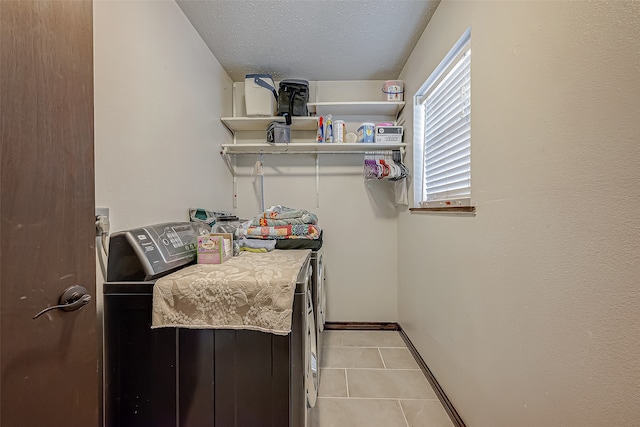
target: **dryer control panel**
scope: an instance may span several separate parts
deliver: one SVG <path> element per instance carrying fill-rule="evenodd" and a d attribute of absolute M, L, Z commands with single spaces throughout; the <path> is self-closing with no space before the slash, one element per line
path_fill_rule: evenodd
<path fill-rule="evenodd" d="M 107 274 L 107 281 L 145 281 L 152 280 L 193 262 L 196 258 L 197 236 L 208 234 L 212 231 L 207 224 L 198 222 L 171 222 L 142 227 L 140 228 L 113 233 L 110 238 Z"/>

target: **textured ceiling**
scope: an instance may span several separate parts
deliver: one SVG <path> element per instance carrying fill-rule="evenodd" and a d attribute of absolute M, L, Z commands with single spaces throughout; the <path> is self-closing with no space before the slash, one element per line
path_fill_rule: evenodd
<path fill-rule="evenodd" d="M 300 78 L 308 80 L 387 80 L 397 78 L 411 52 L 425 28 L 440 0 L 204 0 L 175 0 L 233 81 L 243 81 L 246 73 L 269 73 L 276 80 L 287 78 Z"/>

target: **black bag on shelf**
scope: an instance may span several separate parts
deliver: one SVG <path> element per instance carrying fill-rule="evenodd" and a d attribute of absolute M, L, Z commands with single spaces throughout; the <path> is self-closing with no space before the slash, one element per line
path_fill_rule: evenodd
<path fill-rule="evenodd" d="M 290 125 L 292 116 L 307 116 L 308 114 L 307 104 L 309 97 L 309 82 L 305 80 L 295 79 L 286 79 L 279 82 L 278 103 L 277 115 L 285 117 L 286 123 Z"/>

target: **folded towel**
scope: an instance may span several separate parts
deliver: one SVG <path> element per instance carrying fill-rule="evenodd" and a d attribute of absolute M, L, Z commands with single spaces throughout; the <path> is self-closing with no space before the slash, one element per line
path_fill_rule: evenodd
<path fill-rule="evenodd" d="M 275 240 L 271 240 L 251 239 L 243 238 L 239 240 L 239 244 L 241 251 L 243 248 L 256 249 L 265 249 L 265 251 L 270 251 L 275 249 L 276 244 Z"/>
<path fill-rule="evenodd" d="M 321 230 L 317 225 L 303 224 L 305 225 L 294 225 L 265 227 L 259 227 L 251 226 L 244 230 L 247 238 L 254 239 L 319 239 Z"/>
<path fill-rule="evenodd" d="M 271 207 L 260 215 L 251 220 L 250 225 L 253 226 L 277 226 L 293 224 L 318 224 L 318 219 L 316 215 L 304 209 L 293 209 L 279 205 L 271 206 Z"/>
<path fill-rule="evenodd" d="M 244 251 L 256 253 L 265 253 L 270 252 L 265 248 L 258 248 L 244 247 L 240 247 L 240 251 Z"/>

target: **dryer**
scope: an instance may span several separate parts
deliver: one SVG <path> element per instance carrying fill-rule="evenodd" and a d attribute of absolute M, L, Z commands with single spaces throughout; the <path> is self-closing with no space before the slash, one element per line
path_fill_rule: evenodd
<path fill-rule="evenodd" d="M 252 427 L 257 425 L 275 427 L 307 427 L 318 393 L 318 360 L 316 315 L 311 282 L 310 255 L 298 274 L 294 299 L 291 332 L 284 336 L 249 330 L 150 328 L 151 318 L 152 291 L 156 278 L 194 261 L 186 255 L 179 261 L 159 250 L 159 245 L 176 246 L 171 239 L 180 238 L 190 254 L 191 240 L 201 232 L 196 225 L 170 223 L 112 234 L 108 280 L 104 287 L 104 427 L 172 427 L 189 426 Z"/>

